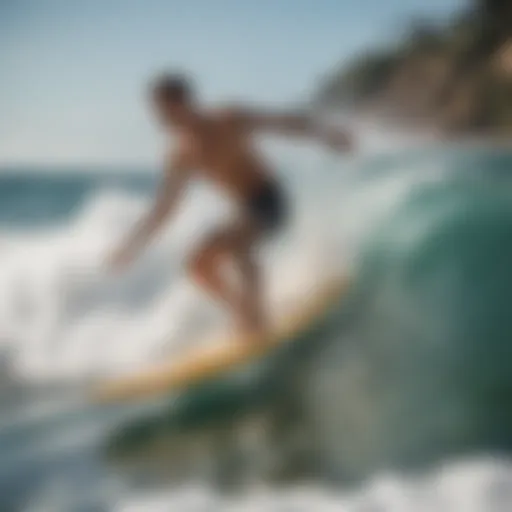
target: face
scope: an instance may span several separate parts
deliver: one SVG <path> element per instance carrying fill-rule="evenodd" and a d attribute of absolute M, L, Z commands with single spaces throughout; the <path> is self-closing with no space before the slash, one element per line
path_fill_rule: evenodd
<path fill-rule="evenodd" d="M 182 102 L 174 101 L 154 95 L 152 99 L 153 107 L 157 118 L 162 125 L 166 127 L 176 127 L 181 125 L 185 118 L 187 108 Z"/>

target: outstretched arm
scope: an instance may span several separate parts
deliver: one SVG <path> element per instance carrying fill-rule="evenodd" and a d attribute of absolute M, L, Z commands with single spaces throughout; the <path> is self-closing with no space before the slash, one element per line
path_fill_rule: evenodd
<path fill-rule="evenodd" d="M 175 156 L 167 162 L 162 181 L 158 193 L 157 197 L 152 207 L 145 217 L 140 221 L 134 230 L 121 246 L 112 255 L 109 260 L 110 267 L 121 267 L 129 263 L 144 247 L 159 228 L 175 207 L 182 193 L 189 176 L 188 169 L 183 159 L 179 156 Z"/>
<path fill-rule="evenodd" d="M 239 120 L 248 130 L 275 133 L 291 136 L 307 137 L 318 140 L 338 150 L 347 151 L 353 149 L 353 139 L 351 133 L 347 130 L 327 126 L 317 123 L 311 116 L 299 112 L 279 113 L 256 111 L 240 110 L 235 114 Z"/>

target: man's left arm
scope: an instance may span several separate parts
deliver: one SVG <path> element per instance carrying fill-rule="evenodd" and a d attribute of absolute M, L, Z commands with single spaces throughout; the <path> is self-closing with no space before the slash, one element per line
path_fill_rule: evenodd
<path fill-rule="evenodd" d="M 115 268 L 127 265 L 140 251 L 159 228 L 177 204 L 179 199 L 182 194 L 189 177 L 189 169 L 184 160 L 179 154 L 175 154 L 166 164 L 162 181 L 160 185 L 157 197 L 152 207 L 146 215 L 137 225 L 125 241 L 111 256 L 109 260 L 109 266 Z"/>

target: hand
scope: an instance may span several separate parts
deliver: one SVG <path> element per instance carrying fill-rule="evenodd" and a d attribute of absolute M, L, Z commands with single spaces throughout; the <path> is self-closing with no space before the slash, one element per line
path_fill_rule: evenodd
<path fill-rule="evenodd" d="M 333 149 L 337 151 L 344 152 L 351 152 L 355 150 L 355 144 L 354 140 L 352 136 L 349 132 L 336 129 L 328 129 L 324 137 L 324 141 L 326 145 Z"/>

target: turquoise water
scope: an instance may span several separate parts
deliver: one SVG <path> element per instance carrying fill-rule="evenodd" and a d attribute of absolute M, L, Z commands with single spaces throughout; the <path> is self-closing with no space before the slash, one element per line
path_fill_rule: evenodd
<path fill-rule="evenodd" d="M 125 281 L 104 288 L 95 281 L 87 251 L 82 268 L 88 292 L 74 284 L 58 292 L 34 271 L 24 282 L 12 278 L 19 256 L 5 262 L 12 280 L 3 282 L 8 305 L 23 300 L 38 310 L 37 293 L 66 295 L 43 325 L 50 325 L 43 350 L 21 327 L 37 321 L 20 306 L 5 309 L 4 355 L 5 380 L 0 431 L 0 491 L 6 507 L 45 505 L 48 510 L 107 510 L 137 492 L 150 494 L 148 510 L 162 510 L 184 486 L 200 481 L 202 488 L 248 490 L 258 481 L 268 488 L 307 481 L 324 490 L 314 495 L 319 510 L 333 502 L 344 503 L 354 484 L 363 486 L 375 502 L 384 503 L 368 482 L 390 471 L 432 471 L 443 481 L 442 464 L 471 457 L 508 457 L 512 442 L 512 309 L 512 152 L 495 148 L 456 148 L 416 150 L 366 158 L 336 171 L 330 163 L 320 175 L 307 172 L 289 180 L 301 221 L 285 239 L 291 248 L 274 270 L 283 285 L 289 271 L 294 282 L 311 266 L 342 269 L 352 276 L 351 290 L 297 343 L 254 366 L 157 403 L 101 408 L 84 400 L 81 383 L 130 353 L 134 367 L 164 350 L 154 338 L 137 344 L 137 336 L 151 325 L 172 321 L 159 310 L 165 288 L 176 289 L 166 304 L 180 319 L 217 318 L 200 300 L 177 288 L 180 270 L 176 263 L 163 279 L 165 265 L 181 252 L 167 237 Z M 132 220 L 155 183 L 149 178 L 58 177 L 32 174 L 3 181 L 12 199 L 18 193 L 21 201 L 11 202 L 14 213 L 0 209 L 5 240 L 14 252 L 43 243 L 51 255 L 41 274 L 62 277 L 63 260 L 68 272 L 73 248 L 101 244 L 96 237 L 111 239 L 113 230 Z M 203 196 L 183 219 L 183 229 L 209 207 Z M 463 485 L 444 489 L 455 502 L 465 494 Z M 487 510 L 484 477 L 474 476 L 482 487 L 481 510 Z M 510 472 L 502 468 L 493 473 L 497 480 L 510 482 Z M 133 337 L 117 329 L 130 318 Z M 495 499 L 504 511 L 509 504 L 506 493 Z M 105 345 L 119 331 L 124 344 Z M 294 266 L 302 252 L 314 254 L 301 265 Z M 399 479 L 397 494 L 403 497 L 408 484 Z M 169 239 L 180 239 L 180 226 Z M 421 506 L 419 497 L 407 511 Z M 332 497 L 332 484 L 342 495 Z M 35 365 L 35 348 L 42 352 Z"/>

